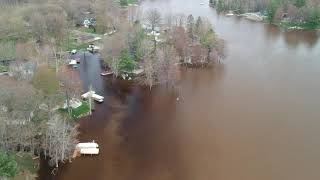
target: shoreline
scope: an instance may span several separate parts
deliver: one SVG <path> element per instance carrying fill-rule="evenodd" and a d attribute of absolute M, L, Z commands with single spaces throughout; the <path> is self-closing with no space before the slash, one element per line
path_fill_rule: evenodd
<path fill-rule="evenodd" d="M 266 23 L 271 24 L 283 29 L 288 30 L 299 30 L 303 31 L 307 30 L 314 31 L 320 31 L 320 26 L 315 27 L 311 27 L 306 24 L 297 24 L 284 21 L 277 22 L 273 22 L 271 23 L 266 20 L 266 16 L 262 16 L 259 12 L 249 12 L 241 14 L 233 14 L 232 10 L 231 12 L 230 10 L 228 14 L 228 12 L 221 12 L 224 16 L 229 17 L 236 16 L 245 18 L 245 19 L 257 22 Z M 209 7 L 213 7 L 213 8 L 215 7 L 211 6 Z"/>

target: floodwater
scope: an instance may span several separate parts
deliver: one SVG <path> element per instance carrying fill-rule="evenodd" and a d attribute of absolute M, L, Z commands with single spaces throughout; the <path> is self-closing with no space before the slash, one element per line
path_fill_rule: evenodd
<path fill-rule="evenodd" d="M 143 10 L 158 8 L 163 13 L 181 13 L 205 16 L 213 23 L 217 34 L 227 42 L 228 56 L 222 65 L 218 65 L 211 70 L 203 70 L 191 69 L 183 71 L 179 94 L 179 101 L 176 100 L 177 95 L 160 89 L 154 89 L 152 94 L 148 89 L 99 77 L 100 67 L 98 59 L 90 54 L 81 64 L 80 74 L 85 83 L 85 89 L 90 84 L 100 93 L 106 96 L 105 102 L 97 106 L 93 116 L 81 120 L 81 140 L 96 140 L 101 146 L 101 154 L 97 156 L 79 158 L 61 167 L 56 176 L 50 176 L 43 165 L 39 179 L 78 180 L 241 180 L 320 180 L 320 83 L 318 77 L 320 73 L 320 49 L 319 32 L 311 31 L 288 32 L 266 24 L 253 22 L 241 18 L 220 16 L 212 9 L 207 6 L 207 1 L 185 0 L 147 0 L 142 4 Z M 203 1 L 206 5 L 199 5 Z"/>

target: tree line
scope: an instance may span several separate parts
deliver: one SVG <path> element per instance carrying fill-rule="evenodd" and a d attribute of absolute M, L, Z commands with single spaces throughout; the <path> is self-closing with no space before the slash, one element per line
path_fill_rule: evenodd
<path fill-rule="evenodd" d="M 306 26 L 312 28 L 317 28 L 320 23 L 320 0 L 210 0 L 210 4 L 216 7 L 218 11 L 227 11 L 231 10 L 235 12 L 240 14 L 248 12 L 260 12 L 264 15 L 267 16 L 267 20 L 270 22 L 275 23 L 283 21 L 290 24 L 295 25 L 299 25 Z"/>

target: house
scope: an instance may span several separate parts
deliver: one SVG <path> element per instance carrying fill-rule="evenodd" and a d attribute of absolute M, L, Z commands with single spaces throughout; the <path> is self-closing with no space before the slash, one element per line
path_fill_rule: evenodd
<path fill-rule="evenodd" d="M 83 26 L 87 28 L 89 28 L 91 26 L 95 26 L 96 24 L 96 20 L 93 18 L 88 18 L 90 19 L 85 19 L 83 22 Z"/>

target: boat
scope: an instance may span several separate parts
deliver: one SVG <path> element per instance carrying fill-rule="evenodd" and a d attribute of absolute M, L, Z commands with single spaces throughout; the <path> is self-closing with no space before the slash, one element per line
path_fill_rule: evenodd
<path fill-rule="evenodd" d="M 113 74 L 113 72 L 111 71 L 104 71 L 99 74 L 102 76 L 108 76 Z"/>
<path fill-rule="evenodd" d="M 72 66 L 77 65 L 77 61 L 73 59 L 71 59 L 69 63 L 69 65 L 74 65 Z"/>
<path fill-rule="evenodd" d="M 89 97 L 90 93 L 93 94 L 95 94 L 95 91 L 90 91 L 80 96 L 84 99 L 87 99 Z"/>
<path fill-rule="evenodd" d="M 87 99 L 90 97 L 96 101 L 102 103 L 104 101 L 104 97 L 99 95 L 94 92 L 96 91 L 90 91 L 86 93 L 80 96 L 82 97 L 80 98 Z"/>
<path fill-rule="evenodd" d="M 93 94 L 92 97 L 95 101 L 102 103 L 104 101 L 104 97 L 96 94 Z"/>

